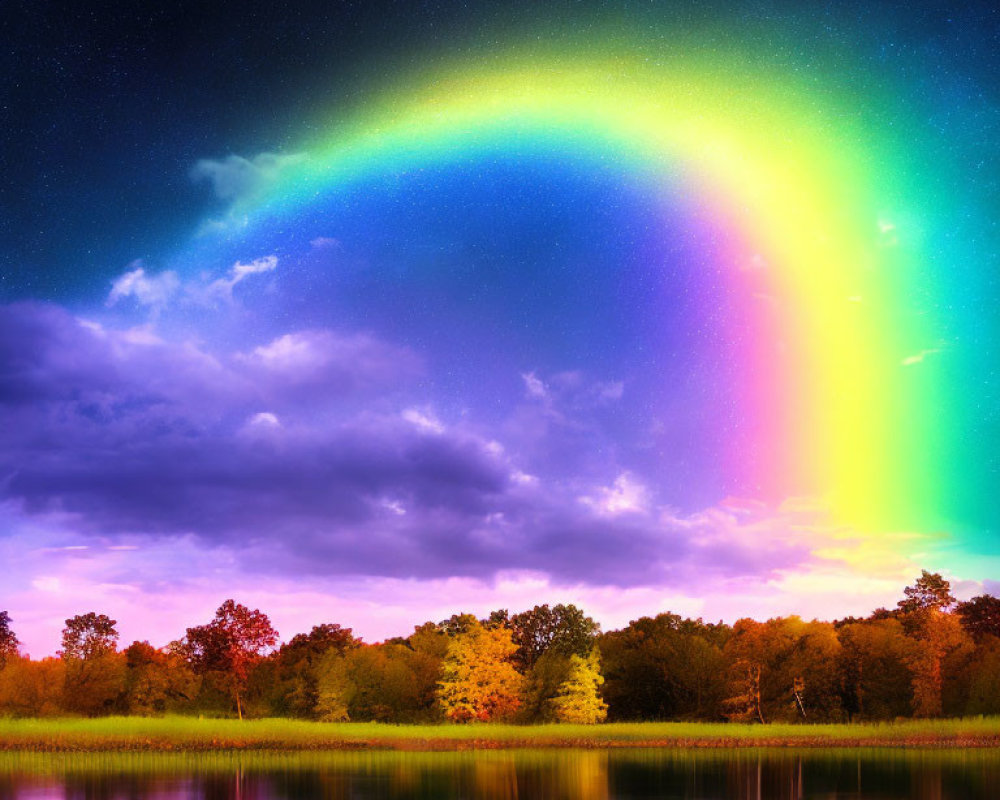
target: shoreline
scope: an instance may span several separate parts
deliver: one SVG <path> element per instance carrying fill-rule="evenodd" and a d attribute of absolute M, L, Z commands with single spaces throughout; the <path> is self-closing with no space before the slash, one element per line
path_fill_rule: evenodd
<path fill-rule="evenodd" d="M 324 723 L 279 719 L 240 721 L 225 719 L 111 717 L 96 719 L 42 719 L 0 720 L 0 752 L 171 752 L 270 751 L 274 752 L 377 751 L 447 752 L 451 751 L 547 749 L 776 749 L 799 748 L 969 749 L 1000 748 L 1000 718 L 909 721 L 890 723 L 787 725 L 750 725 L 718 723 L 614 723 L 596 726 L 432 725 L 391 725 L 375 723 Z"/>

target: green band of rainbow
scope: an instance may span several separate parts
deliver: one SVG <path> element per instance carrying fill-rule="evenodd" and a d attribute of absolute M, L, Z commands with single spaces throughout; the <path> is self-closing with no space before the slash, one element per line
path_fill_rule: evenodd
<path fill-rule="evenodd" d="M 923 300 L 936 289 L 913 221 L 921 218 L 918 181 L 895 132 L 887 133 L 862 110 L 815 87 L 796 85 L 771 72 L 734 74 L 697 60 L 658 66 L 618 59 L 581 63 L 561 58 L 553 62 L 527 58 L 479 68 L 451 68 L 448 74 L 390 93 L 352 119 L 331 125 L 325 139 L 307 144 L 309 160 L 266 193 L 232 212 L 252 226 L 290 216 L 328 190 L 399 170 L 475 160 L 479 154 L 500 148 L 514 155 L 538 139 L 555 142 L 571 156 L 596 163 L 608 157 L 649 183 L 678 174 L 732 236 L 731 272 L 761 322 L 752 350 L 757 379 L 747 405 L 763 414 L 759 431 L 772 455 L 761 485 L 805 487 L 826 497 L 840 520 L 864 529 L 933 529 L 941 523 L 946 487 L 933 468 L 949 443 L 934 416 L 949 401 L 937 360 L 921 355 L 941 348 L 945 324 Z"/>

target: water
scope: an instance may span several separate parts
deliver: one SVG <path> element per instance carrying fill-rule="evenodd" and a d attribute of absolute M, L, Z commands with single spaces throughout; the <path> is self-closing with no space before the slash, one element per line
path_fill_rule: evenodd
<path fill-rule="evenodd" d="M 1000 750 L 685 751 L 669 750 L 554 750 L 517 752 L 265 754 L 229 753 L 195 754 L 0 754 L 0 800 L 177 800 L 184 798 L 211 800 L 398 800 L 404 798 L 502 800 L 541 798 L 548 800 L 619 800 L 645 798 L 676 798 L 686 800 L 896 800 L 992 800 L 1000 796 Z"/>

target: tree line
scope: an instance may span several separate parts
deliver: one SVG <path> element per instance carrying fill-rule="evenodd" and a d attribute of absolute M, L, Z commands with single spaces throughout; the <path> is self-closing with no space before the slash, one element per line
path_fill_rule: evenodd
<path fill-rule="evenodd" d="M 200 714 L 207 716 L 281 716 L 331 721 L 438 722 L 499 721 L 596 723 L 604 720 L 805 721 L 816 722 L 1000 714 L 1000 598 L 984 594 L 959 604 L 943 576 L 924 571 L 893 609 L 880 608 L 866 617 L 825 622 L 790 616 L 761 621 L 741 619 L 731 626 L 665 613 L 636 620 L 621 630 L 602 632 L 596 622 L 574 605 L 540 605 L 517 614 L 500 609 L 481 619 L 468 613 L 417 626 L 411 635 L 369 645 L 337 623 L 321 624 L 282 643 L 266 614 L 227 599 L 208 623 L 187 629 L 183 637 L 160 649 L 140 640 L 120 650 L 116 621 L 94 611 L 67 619 L 57 656 L 34 660 L 22 654 L 8 612 L 0 612 L 0 716 Z"/>

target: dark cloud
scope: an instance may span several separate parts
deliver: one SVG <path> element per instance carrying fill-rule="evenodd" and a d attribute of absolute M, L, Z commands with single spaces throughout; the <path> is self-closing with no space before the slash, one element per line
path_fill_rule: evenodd
<path fill-rule="evenodd" d="M 205 546 L 225 546 L 250 569 L 276 574 L 332 574 L 430 578 L 460 575 L 487 578 L 502 570 L 537 569 L 560 581 L 622 586 L 680 581 L 693 570 L 708 574 L 764 573 L 808 559 L 808 550 L 764 528 L 747 535 L 741 519 L 722 513 L 675 519 L 653 505 L 649 491 L 633 477 L 619 476 L 609 488 L 571 479 L 544 482 L 527 474 L 493 438 L 467 424 L 445 425 L 412 394 L 393 395 L 422 369 L 417 355 L 364 334 L 341 334 L 326 330 L 297 331 L 235 353 L 213 352 L 188 342 L 168 341 L 147 328 L 120 330 L 82 321 L 54 306 L 21 305 L 0 307 L 0 497 L 30 515 L 59 514 L 78 533 L 89 537 L 191 535 Z"/>

